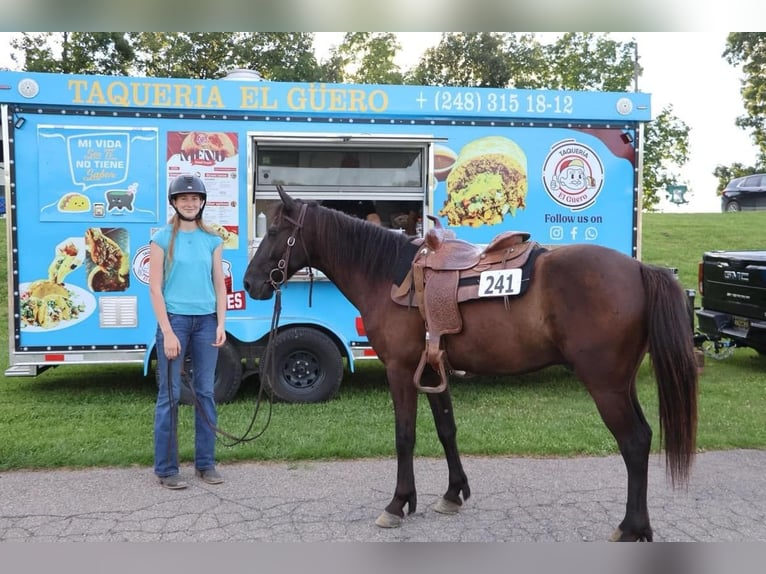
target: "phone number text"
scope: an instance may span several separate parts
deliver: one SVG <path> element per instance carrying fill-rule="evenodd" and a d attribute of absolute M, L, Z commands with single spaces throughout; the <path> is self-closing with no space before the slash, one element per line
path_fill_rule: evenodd
<path fill-rule="evenodd" d="M 510 93 L 493 93 L 483 94 L 471 91 L 436 91 L 433 104 L 435 111 L 459 111 L 471 113 L 478 113 L 482 112 L 506 114 L 555 114 L 570 115 L 574 113 L 574 104 L 573 97 L 569 95 L 557 95 L 535 94 L 521 95 Z M 421 106 L 426 102 L 421 98 Z"/>

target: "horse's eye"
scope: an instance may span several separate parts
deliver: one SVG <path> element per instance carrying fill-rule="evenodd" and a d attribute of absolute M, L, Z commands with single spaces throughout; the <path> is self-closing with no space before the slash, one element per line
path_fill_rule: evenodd
<path fill-rule="evenodd" d="M 278 230 L 277 228 L 272 226 L 268 228 L 267 235 L 271 237 L 275 237 L 277 234 Z"/>

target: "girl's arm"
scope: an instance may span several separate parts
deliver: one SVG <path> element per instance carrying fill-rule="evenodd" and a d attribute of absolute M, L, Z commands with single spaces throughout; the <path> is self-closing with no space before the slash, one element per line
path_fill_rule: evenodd
<path fill-rule="evenodd" d="M 150 242 L 150 254 L 149 277 L 150 298 L 156 319 L 164 337 L 164 351 L 166 356 L 170 359 L 177 357 L 180 352 L 180 343 L 172 329 L 169 320 L 162 290 L 164 279 L 164 250 L 155 242 Z"/>
<path fill-rule="evenodd" d="M 216 310 L 218 325 L 217 323 L 216 340 L 214 346 L 222 346 L 226 340 L 225 323 L 227 304 L 227 295 L 223 271 L 222 260 L 222 255 L 223 245 L 222 243 L 217 246 L 213 252 L 212 271 L 212 277 L 214 288 L 216 295 Z"/>

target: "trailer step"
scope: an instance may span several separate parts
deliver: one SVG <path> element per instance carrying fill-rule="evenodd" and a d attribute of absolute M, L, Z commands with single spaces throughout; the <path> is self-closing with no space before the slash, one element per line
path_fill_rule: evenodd
<path fill-rule="evenodd" d="M 5 377 L 18 377 L 27 376 L 32 377 L 37 376 L 40 372 L 40 368 L 36 365 L 15 365 L 7 368 L 4 373 Z"/>

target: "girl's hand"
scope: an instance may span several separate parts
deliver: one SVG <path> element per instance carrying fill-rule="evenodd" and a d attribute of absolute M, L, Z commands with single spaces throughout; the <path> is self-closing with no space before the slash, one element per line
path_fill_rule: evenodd
<path fill-rule="evenodd" d="M 166 357 L 170 360 L 172 360 L 179 356 L 181 348 L 179 339 L 177 337 L 174 332 L 171 331 L 170 333 L 164 336 L 164 350 Z"/>
<path fill-rule="evenodd" d="M 217 347 L 221 347 L 225 343 L 226 339 L 226 335 L 225 330 L 223 326 L 219 326 L 216 330 L 216 340 L 213 346 Z"/>

